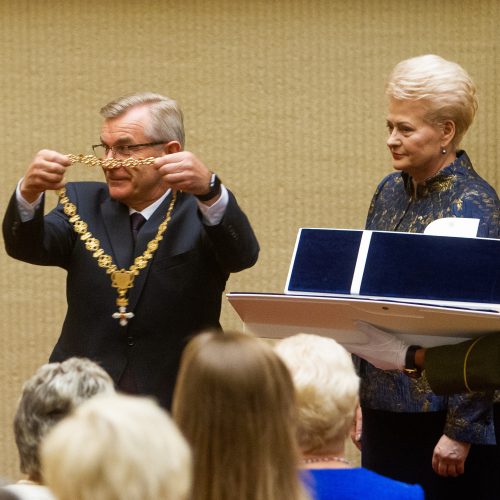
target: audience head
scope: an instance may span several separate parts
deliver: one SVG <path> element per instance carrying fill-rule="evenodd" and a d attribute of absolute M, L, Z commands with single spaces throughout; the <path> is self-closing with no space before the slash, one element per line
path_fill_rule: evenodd
<path fill-rule="evenodd" d="M 404 60 L 397 64 L 390 75 L 386 87 L 386 94 L 391 98 L 397 100 L 421 101 L 422 105 L 426 107 L 426 118 L 429 123 L 439 125 L 449 121 L 453 122 L 455 126 L 455 134 L 453 140 L 454 147 L 458 147 L 461 140 L 473 121 L 477 108 L 476 87 L 468 73 L 458 64 L 444 59 L 436 55 L 428 54 Z"/>
<path fill-rule="evenodd" d="M 71 358 L 61 363 L 51 363 L 41 366 L 33 376 L 25 382 L 14 420 L 14 433 L 20 459 L 20 467 L 22 472 L 28 475 L 31 480 L 40 482 L 41 478 L 40 471 L 39 446 L 46 433 L 60 420 L 84 401 L 99 393 L 108 392 L 114 392 L 113 382 L 109 375 L 95 363 L 87 359 L 81 358 Z"/>
<path fill-rule="evenodd" d="M 293 384 L 288 371 L 269 344 L 250 335 L 235 332 L 219 333 L 201 333 L 190 341 L 183 354 L 177 383 L 174 395 L 173 414 L 176 421 L 192 446 L 194 467 L 193 500 L 259 499 L 268 500 L 305 498 L 297 473 L 298 453 L 296 442 L 296 413 Z"/>
<path fill-rule="evenodd" d="M 49 433 L 42 446 L 42 459 L 44 478 L 46 483 L 59 500 L 187 500 L 191 484 L 191 457 L 188 445 L 168 414 L 153 401 L 146 398 L 121 395 L 101 395 L 83 404 Z"/>
<path fill-rule="evenodd" d="M 358 401 L 359 379 L 356 373 L 349 353 L 333 339 L 309 334 L 298 334 L 279 341 L 274 349 L 290 370 L 295 386 L 298 410 L 298 441 L 303 453 L 321 455 L 343 451 L 345 439 L 352 425 Z"/>

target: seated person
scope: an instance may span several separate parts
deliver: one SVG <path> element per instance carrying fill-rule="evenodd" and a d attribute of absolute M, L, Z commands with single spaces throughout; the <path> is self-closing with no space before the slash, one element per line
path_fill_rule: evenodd
<path fill-rule="evenodd" d="M 5 486 L 8 490 L 13 492 L 22 499 L 33 499 L 40 500 L 53 498 L 52 494 L 42 483 L 39 452 L 40 443 L 49 430 L 65 416 L 84 401 L 100 393 L 114 393 L 114 387 L 113 382 L 108 374 L 97 364 L 85 358 L 70 358 L 62 363 L 57 362 L 42 365 L 30 379 L 25 382 L 14 420 L 14 427 L 15 439 L 19 454 L 21 471 L 27 475 L 27 479 L 20 481 L 16 484 Z"/>
<path fill-rule="evenodd" d="M 167 413 L 152 400 L 143 397 L 119 395 L 102 395 L 84 403 L 70 416 L 61 421 L 47 436 L 43 443 L 41 453 L 43 474 L 47 484 L 59 500 L 187 500 L 191 484 L 191 455 L 187 443 Z"/>
<path fill-rule="evenodd" d="M 385 477 L 363 468 L 356 468 L 345 459 L 345 441 L 352 426 L 358 401 L 359 380 L 349 353 L 333 339 L 307 334 L 298 334 L 279 341 L 275 346 L 275 350 L 289 368 L 295 385 L 298 410 L 298 441 L 303 453 L 302 466 L 309 473 L 303 475 L 316 500 L 325 500 L 333 498 L 341 500 L 362 499 L 424 499 L 423 491 L 419 485 L 410 485 Z"/>
<path fill-rule="evenodd" d="M 309 498 L 301 482 L 297 469 L 299 455 L 296 443 L 296 413 L 293 384 L 289 372 L 269 344 L 248 334 L 228 332 L 224 333 L 203 333 L 193 338 L 184 350 L 173 402 L 173 417 L 192 446 L 194 469 L 192 500 L 284 500 L 304 500 Z"/>

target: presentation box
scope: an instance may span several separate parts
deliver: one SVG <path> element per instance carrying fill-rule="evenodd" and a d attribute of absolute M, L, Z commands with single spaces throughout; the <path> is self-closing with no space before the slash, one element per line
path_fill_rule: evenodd
<path fill-rule="evenodd" d="M 486 334 L 500 334 L 500 311 L 483 311 L 395 301 L 342 298 L 335 297 L 253 293 L 229 293 L 227 296 L 230 303 L 244 323 L 244 329 L 264 338 L 278 339 L 299 333 L 310 333 L 333 338 L 339 342 L 365 342 L 365 335 L 356 329 L 355 322 L 359 320 L 372 324 L 413 344 L 429 347 L 438 345 L 455 343 Z"/>
<path fill-rule="evenodd" d="M 481 238 L 461 238 L 446 236 L 432 236 L 414 233 L 325 229 L 305 229 L 299 231 L 284 293 L 309 294 L 345 295 L 374 298 L 390 298 L 405 301 L 416 301 L 433 304 L 437 302 L 458 305 L 463 303 L 476 304 L 471 307 L 486 307 L 500 304 L 500 240 Z"/>
<path fill-rule="evenodd" d="M 227 298 L 249 330 L 262 337 L 280 338 L 302 332 L 329 336 L 340 342 L 364 342 L 364 334 L 356 329 L 356 321 L 365 321 L 396 335 L 413 344 L 431 346 L 456 342 L 486 334 L 500 334 L 500 240 L 378 231 L 304 228 L 299 231 L 285 287 L 284 294 L 254 293 L 229 293 Z"/>

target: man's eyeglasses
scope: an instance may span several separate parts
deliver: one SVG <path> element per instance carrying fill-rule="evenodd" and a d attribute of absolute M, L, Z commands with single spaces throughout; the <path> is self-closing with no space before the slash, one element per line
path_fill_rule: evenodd
<path fill-rule="evenodd" d="M 155 142 L 142 144 L 120 145 L 110 146 L 103 144 L 92 145 L 92 148 L 96 157 L 103 157 L 108 155 L 111 150 L 114 156 L 126 157 L 130 157 L 134 153 L 142 148 L 164 144 L 168 141 L 159 141 Z"/>

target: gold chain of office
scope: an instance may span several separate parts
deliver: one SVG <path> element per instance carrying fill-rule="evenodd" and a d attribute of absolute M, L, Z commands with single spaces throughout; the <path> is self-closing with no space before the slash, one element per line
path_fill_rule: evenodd
<path fill-rule="evenodd" d="M 90 166 L 99 166 L 107 170 L 110 170 L 122 167 L 129 168 L 134 168 L 146 165 L 151 165 L 155 162 L 155 157 L 149 157 L 144 159 L 128 158 L 124 159 L 106 158 L 99 158 L 93 155 L 88 155 L 80 154 L 78 155 L 70 154 L 65 155 L 70 159 L 71 163 L 81 163 Z"/>
<path fill-rule="evenodd" d="M 168 226 L 176 200 L 175 190 L 163 221 L 159 226 L 156 235 L 148 244 L 143 254 L 135 258 L 134 263 L 127 269 L 118 269 L 111 256 L 105 253 L 101 247 L 98 239 L 93 237 L 86 222 L 82 220 L 77 211 L 77 206 L 68 199 L 65 187 L 56 191 L 65 213 L 75 232 L 80 235 L 80 239 L 84 242 L 85 248 L 92 253 L 92 257 L 97 261 L 98 266 L 105 269 L 107 274 L 111 275 L 112 286 L 117 289 L 118 296 L 116 300 L 118 311 L 111 316 L 120 321 L 120 325 L 125 326 L 134 315 L 132 312 L 127 312 L 128 300 L 127 295 L 128 289 L 132 288 L 136 276 L 148 265 L 159 245 Z M 132 159 L 124 160 L 114 160 L 120 164 L 115 163 L 104 165 L 108 160 L 100 160 L 93 156 L 75 155 L 67 155 L 73 163 L 77 162 L 98 165 L 108 168 L 118 168 L 128 162 L 127 166 L 133 168 L 139 165 L 151 164 L 154 157 L 143 160 Z"/>

